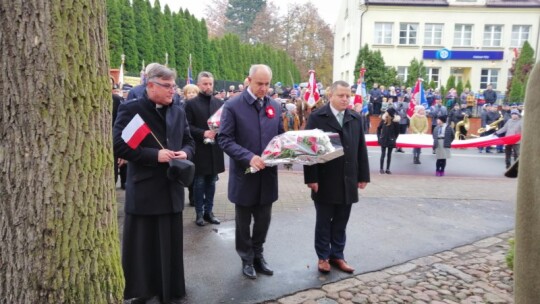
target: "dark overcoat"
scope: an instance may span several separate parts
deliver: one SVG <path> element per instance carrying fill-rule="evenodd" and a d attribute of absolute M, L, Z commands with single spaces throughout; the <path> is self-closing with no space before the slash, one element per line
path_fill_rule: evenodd
<path fill-rule="evenodd" d="M 278 197 L 277 167 L 268 167 L 256 173 L 245 173 L 250 166 L 250 160 L 256 155 L 260 156 L 267 145 L 273 137 L 284 132 L 280 110 L 280 104 L 269 97 L 264 97 L 264 107 L 258 112 L 255 103 L 255 99 L 249 94 L 248 90 L 244 90 L 242 94 L 234 97 L 225 102 L 221 118 L 220 133 L 218 137 L 218 142 L 223 151 L 229 155 L 230 159 L 229 169 L 228 198 L 231 202 L 243 206 L 250 206 L 273 203 Z M 273 112 L 273 117 L 267 114 L 271 108 Z"/>
<path fill-rule="evenodd" d="M 119 107 L 118 114 L 113 130 L 115 155 L 128 161 L 126 188 L 126 194 L 125 213 L 139 215 L 153 215 L 177 213 L 182 212 L 184 207 L 184 186 L 177 181 L 168 180 L 167 175 L 168 163 L 158 163 L 158 153 L 161 148 L 158 141 L 149 133 L 137 148 L 133 149 L 126 144 L 121 136 L 124 129 L 137 113 L 138 113 L 159 141 L 165 148 L 175 151 L 184 151 L 187 155 L 192 160 L 195 147 L 193 139 L 190 134 L 189 127 L 184 110 L 180 104 L 174 103 L 168 106 L 165 119 L 159 114 L 155 104 L 144 93 L 143 97 L 122 103 Z"/>
<path fill-rule="evenodd" d="M 318 183 L 318 192 L 311 191 L 311 198 L 317 203 L 340 204 L 350 204 L 358 202 L 358 182 L 370 182 L 369 164 L 366 144 L 360 115 L 357 113 L 348 109 L 345 111 L 343 119 L 343 127 L 341 127 L 332 112 L 329 103 L 309 116 L 306 129 L 319 129 L 328 132 L 338 133 L 344 150 L 344 155 L 340 157 L 323 164 L 319 164 L 308 166 L 304 166 L 304 181 L 306 184 L 311 183 Z"/>
<path fill-rule="evenodd" d="M 396 147 L 396 141 L 399 135 L 399 131 L 400 127 L 399 126 L 400 116 L 396 115 L 393 119 L 390 125 L 385 124 L 385 117 L 386 113 L 385 113 L 377 128 L 377 135 L 378 143 L 381 147 L 394 148 Z"/>
<path fill-rule="evenodd" d="M 185 103 L 185 108 L 187 119 L 189 123 L 190 131 L 196 145 L 196 153 L 194 157 L 194 162 L 196 166 L 196 175 L 216 175 L 225 171 L 224 162 L 224 157 L 223 152 L 217 143 L 213 144 L 204 144 L 204 132 L 209 130 L 207 122 L 210 117 L 223 105 L 223 101 L 211 96 L 207 96 L 199 92 L 198 96 Z"/>

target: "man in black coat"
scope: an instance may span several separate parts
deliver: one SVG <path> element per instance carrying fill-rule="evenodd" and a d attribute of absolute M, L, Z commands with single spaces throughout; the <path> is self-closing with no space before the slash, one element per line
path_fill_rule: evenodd
<path fill-rule="evenodd" d="M 319 259 L 318 268 L 320 272 L 329 272 L 332 264 L 341 270 L 350 273 L 354 272 L 354 268 L 348 265 L 344 257 L 344 252 L 346 236 L 346 228 L 351 210 L 352 204 L 358 202 L 358 189 L 364 189 L 370 181 L 370 177 L 367 150 L 361 119 L 358 113 L 347 108 L 351 92 L 349 84 L 343 81 L 336 81 L 331 87 L 329 96 L 330 102 L 309 116 L 306 129 L 320 129 L 324 131 L 338 133 L 340 137 L 344 152 L 343 156 L 323 164 L 304 166 L 304 181 L 311 190 L 311 196 L 314 201 L 316 210 L 315 243 L 315 250 Z"/>
<path fill-rule="evenodd" d="M 189 127 L 183 108 L 178 104 L 171 103 L 174 92 L 176 73 L 162 65 L 158 65 L 149 73 L 145 94 L 140 98 L 125 102 L 119 106 L 117 118 L 113 129 L 115 154 L 128 161 L 124 227 L 122 249 L 122 264 L 125 277 L 124 299 L 136 298 L 142 302 L 146 300 L 169 303 L 185 296 L 185 287 L 183 257 L 183 234 L 182 213 L 184 206 L 184 185 L 177 180 L 168 178 L 169 161 L 176 159 L 189 159 L 193 157 L 195 145 L 189 131 Z M 142 131 L 150 129 L 152 135 Z"/>
<path fill-rule="evenodd" d="M 215 190 L 215 185 L 218 178 L 218 174 L 225 171 L 223 150 L 215 143 L 217 132 L 209 129 L 207 121 L 224 103 L 213 96 L 213 91 L 214 79 L 212 73 L 203 71 L 197 76 L 197 85 L 200 91 L 198 95 L 185 104 L 186 115 L 190 126 L 190 130 L 196 144 L 196 153 L 194 159 L 195 167 L 195 177 L 193 182 L 193 186 L 196 214 L 196 224 L 199 226 L 204 226 L 204 221 L 214 224 L 220 224 L 220 221 L 213 215 L 213 206 Z"/>
<path fill-rule="evenodd" d="M 494 90 L 493 92 L 492 85 L 488 83 L 487 88 L 483 93 L 484 98 L 487 104 L 493 105 L 497 100 L 497 94 Z"/>

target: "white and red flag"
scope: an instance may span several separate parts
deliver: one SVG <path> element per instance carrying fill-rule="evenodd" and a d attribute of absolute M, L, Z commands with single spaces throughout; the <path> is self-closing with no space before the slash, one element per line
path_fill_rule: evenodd
<path fill-rule="evenodd" d="M 304 98 L 307 102 L 307 103 L 311 108 L 317 102 L 319 101 L 320 97 L 315 77 L 315 73 L 314 69 L 309 71 L 310 75 L 308 85 L 307 84 L 307 89 L 305 93 Z"/>
<path fill-rule="evenodd" d="M 150 129 L 138 113 L 133 118 L 124 129 L 121 136 L 124 141 L 133 149 L 136 149 L 142 141 L 151 131 Z"/>

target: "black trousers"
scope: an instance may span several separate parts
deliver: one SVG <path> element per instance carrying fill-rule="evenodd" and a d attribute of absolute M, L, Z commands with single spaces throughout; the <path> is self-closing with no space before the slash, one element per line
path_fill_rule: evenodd
<path fill-rule="evenodd" d="M 243 262 L 247 264 L 253 264 L 254 258 L 259 258 L 263 257 L 263 245 L 265 242 L 271 219 L 272 204 L 264 204 L 266 205 L 245 206 L 235 205 L 235 217 L 236 227 L 235 238 L 236 250 Z M 251 232 L 251 221 L 253 217 L 253 229 Z"/>
<path fill-rule="evenodd" d="M 346 227 L 350 216 L 352 204 L 332 204 L 316 203 L 315 201 L 316 213 L 315 238 L 315 247 L 316 253 L 319 259 L 344 259 L 344 251 L 346 240 Z"/>

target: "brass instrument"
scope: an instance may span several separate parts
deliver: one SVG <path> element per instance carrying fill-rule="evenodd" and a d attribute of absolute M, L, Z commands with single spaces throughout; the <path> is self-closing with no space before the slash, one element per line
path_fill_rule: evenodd
<path fill-rule="evenodd" d="M 489 126 L 489 130 L 493 129 L 498 130 L 499 126 L 499 123 L 503 121 L 504 118 L 501 112 L 502 111 L 499 111 L 500 117 L 495 121 L 488 125 Z M 482 127 L 477 130 L 478 135 L 479 134 L 481 134 L 487 131 L 486 128 Z"/>
<path fill-rule="evenodd" d="M 466 113 L 464 116 L 464 119 L 458 122 L 455 127 L 455 135 L 454 140 L 460 140 L 462 139 L 461 128 L 462 126 L 467 131 L 469 130 L 470 126 L 469 116 Z"/>

